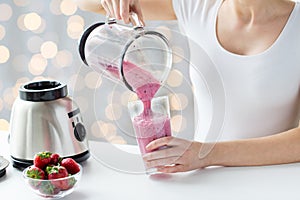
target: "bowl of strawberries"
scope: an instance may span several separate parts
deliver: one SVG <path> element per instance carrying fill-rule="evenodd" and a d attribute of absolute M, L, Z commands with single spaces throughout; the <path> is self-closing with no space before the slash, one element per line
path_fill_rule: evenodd
<path fill-rule="evenodd" d="M 37 153 L 34 157 L 33 164 L 23 170 L 23 177 L 28 187 L 38 195 L 47 198 L 53 198 L 57 199 L 65 196 L 72 193 L 77 186 L 81 178 L 82 172 L 82 166 L 73 159 L 71 158 L 62 158 L 59 154 L 46 151 Z"/>

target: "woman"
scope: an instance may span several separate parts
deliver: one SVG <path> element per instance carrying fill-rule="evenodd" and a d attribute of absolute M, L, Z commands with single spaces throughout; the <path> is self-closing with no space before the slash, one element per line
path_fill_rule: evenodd
<path fill-rule="evenodd" d="M 300 129 L 299 125 L 300 107 L 300 4 L 289 0 L 172 0 L 101 0 L 77 0 L 78 4 L 82 9 L 106 14 L 106 13 L 129 24 L 129 12 L 133 11 L 137 13 L 141 20 L 177 20 L 185 34 L 193 41 L 203 48 L 214 62 L 222 78 L 226 96 L 226 116 L 222 136 L 206 157 L 199 157 L 199 151 L 206 143 L 200 140 L 190 141 L 173 137 L 158 139 L 150 143 L 146 148 L 153 150 L 166 144 L 171 147 L 166 149 L 149 153 L 143 157 L 149 167 L 157 167 L 160 172 L 171 173 L 192 170 L 214 165 L 229 166 L 254 166 L 300 162 Z M 205 107 L 200 100 L 205 90 L 191 77 L 194 86 L 196 98 L 200 101 L 198 108 L 200 110 Z M 199 132 L 205 132 L 206 128 L 200 128 Z M 200 120 L 206 113 L 201 112 Z"/>

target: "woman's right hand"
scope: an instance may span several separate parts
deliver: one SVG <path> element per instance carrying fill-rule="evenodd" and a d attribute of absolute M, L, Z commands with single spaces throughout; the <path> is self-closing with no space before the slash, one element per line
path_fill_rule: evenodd
<path fill-rule="evenodd" d="M 123 20 L 126 23 L 130 23 L 130 19 L 129 14 L 131 12 L 135 12 L 137 15 L 140 21 L 144 24 L 143 15 L 142 16 L 142 11 L 139 0 L 101 0 L 101 4 L 104 9 L 109 16 L 115 18 L 119 20 Z"/>
<path fill-rule="evenodd" d="M 97 13 L 104 14 L 102 15 L 108 14 L 112 17 L 120 20 L 124 20 L 125 24 L 130 22 L 129 17 L 129 12 L 135 12 L 140 20 L 145 25 L 144 20 L 176 20 L 176 16 L 172 4 L 172 0 L 74 0 L 80 9 L 86 11 L 91 11 Z"/>

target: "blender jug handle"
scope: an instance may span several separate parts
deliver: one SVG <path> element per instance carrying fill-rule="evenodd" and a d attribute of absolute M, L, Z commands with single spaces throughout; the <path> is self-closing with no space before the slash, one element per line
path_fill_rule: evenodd
<path fill-rule="evenodd" d="M 131 23 L 132 24 L 134 29 L 139 29 L 144 27 L 143 23 L 142 23 L 138 17 L 138 15 L 134 12 L 130 12 L 129 19 Z"/>
<path fill-rule="evenodd" d="M 110 17 L 109 13 L 106 13 L 105 24 L 109 24 L 117 22 L 116 21 L 116 19 L 111 17 Z"/>
<path fill-rule="evenodd" d="M 130 12 L 129 15 L 129 20 L 131 23 L 134 29 L 139 29 L 144 27 L 143 23 L 140 20 L 135 12 Z M 105 22 L 105 24 L 109 24 L 117 22 L 116 21 L 116 19 L 112 17 L 111 18 L 109 13 L 106 13 Z"/>

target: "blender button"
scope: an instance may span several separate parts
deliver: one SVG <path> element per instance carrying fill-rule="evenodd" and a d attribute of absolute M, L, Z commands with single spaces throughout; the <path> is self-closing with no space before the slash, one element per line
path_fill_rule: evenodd
<path fill-rule="evenodd" d="M 78 141 L 83 141 L 85 138 L 86 134 L 86 130 L 83 124 L 81 123 L 77 123 L 74 129 L 74 133 L 75 137 Z"/>

